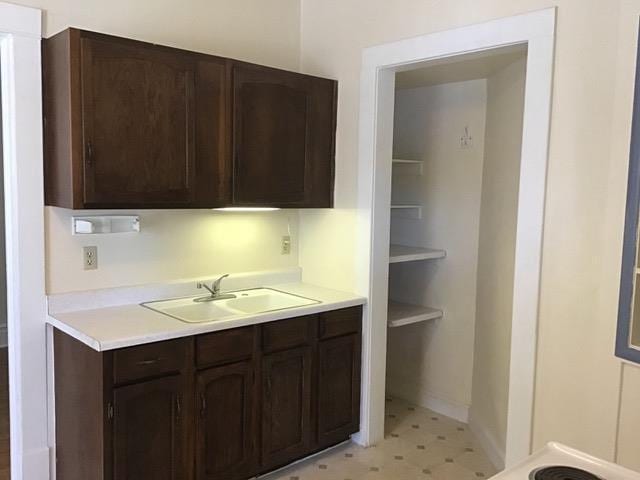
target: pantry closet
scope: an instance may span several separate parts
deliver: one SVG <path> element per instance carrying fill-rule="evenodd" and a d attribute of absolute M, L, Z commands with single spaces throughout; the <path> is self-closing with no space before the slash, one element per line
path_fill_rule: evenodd
<path fill-rule="evenodd" d="M 513 288 L 527 50 L 525 46 L 512 46 L 428 63 L 396 74 L 392 175 L 389 275 L 388 337 L 386 389 L 388 398 L 398 398 L 466 423 L 497 467 L 505 460 Z"/>

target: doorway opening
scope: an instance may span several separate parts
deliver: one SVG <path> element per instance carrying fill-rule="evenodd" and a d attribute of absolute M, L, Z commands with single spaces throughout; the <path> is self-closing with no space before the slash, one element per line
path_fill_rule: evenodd
<path fill-rule="evenodd" d="M 388 327 L 386 370 L 386 434 L 406 435 L 407 423 L 421 427 L 423 444 L 436 437 L 434 447 L 442 450 L 441 460 L 426 458 L 424 468 L 437 469 L 447 458 L 461 469 L 489 477 L 504 468 L 506 441 L 516 234 L 527 52 L 526 45 L 515 45 L 418 64 L 395 74 L 390 236 Z"/>
<path fill-rule="evenodd" d="M 433 392 L 437 375 L 446 376 L 435 364 L 427 365 L 430 379 L 421 378 L 422 388 L 404 384 L 407 392 L 454 417 L 464 418 L 469 412 L 467 400 L 473 391 L 474 347 L 477 343 L 474 328 L 462 320 L 461 304 L 466 303 L 469 311 L 477 306 L 476 295 L 470 293 L 446 299 L 443 288 L 447 270 L 456 265 L 467 268 L 466 262 L 475 255 L 477 266 L 462 277 L 477 289 L 479 272 L 492 268 L 496 262 L 481 267 L 477 254 L 491 238 L 491 228 L 482 236 L 482 189 L 484 153 L 489 144 L 482 113 L 474 113 L 475 123 L 454 121 L 455 129 L 435 120 L 434 135 L 422 135 L 422 141 L 404 151 L 399 132 L 395 139 L 396 106 L 406 104 L 406 119 L 411 119 L 414 99 L 408 94 L 400 94 L 396 105 L 396 87 L 411 81 L 402 73 L 428 66 L 440 75 L 458 70 L 464 73 L 475 62 L 491 63 L 482 58 L 527 54 L 522 61 L 525 69 L 519 172 L 510 174 L 517 177 L 515 243 L 511 279 L 511 329 L 507 342 L 518 347 L 508 349 L 508 385 L 503 463 L 509 467 L 531 453 L 539 291 L 555 29 L 555 8 L 539 11 L 440 32 L 369 48 L 364 51 L 361 84 L 359 156 L 358 291 L 369 298 L 365 313 L 363 353 L 363 387 L 361 431 L 356 439 L 360 444 L 373 445 L 384 438 L 387 381 L 398 369 L 393 363 L 404 355 L 402 344 L 389 327 L 388 298 L 421 307 L 419 314 L 437 317 L 442 309 L 443 318 L 424 321 L 432 327 L 406 325 L 398 328 L 431 330 L 421 336 L 431 341 L 424 348 L 433 352 L 449 353 L 460 365 L 460 358 L 467 357 L 466 369 L 456 369 L 458 379 L 444 379 L 462 391 L 461 402 L 453 402 L 455 397 Z M 459 220 L 460 245 L 472 238 L 477 240 L 463 249 L 447 241 L 435 227 L 453 225 L 442 209 L 432 208 L 448 195 L 453 209 L 458 201 L 474 207 L 476 214 L 468 219 L 476 233 L 464 235 L 470 224 Z M 439 187 L 418 189 L 418 198 L 410 196 L 409 180 L 394 179 L 394 169 L 423 168 L 422 180 L 412 179 L 424 185 L 441 176 L 448 181 L 469 179 L 463 173 L 475 172 L 474 201 L 468 199 L 473 186 L 439 191 Z M 391 240 L 405 246 L 445 250 L 445 258 L 418 260 L 399 276 Z M 421 159 L 418 145 L 426 149 L 425 138 L 430 139 L 429 148 L 448 129 L 453 133 L 458 156 L 469 161 L 433 162 L 445 149 Z M 459 72 L 444 94 L 459 103 L 459 95 L 471 95 L 476 78 L 466 78 Z M 409 157 L 395 160 L 422 160 L 422 165 L 392 161 L 395 154 Z M 433 334 L 439 328 L 439 334 L 449 330 L 449 345 Z M 456 326 L 466 334 L 466 343 L 456 341 Z M 403 388 L 402 376 L 398 382 L 389 381 L 390 391 Z M 420 335 L 398 334 L 408 342 L 416 342 Z M 476 142 L 482 144 L 480 157 L 473 161 Z M 427 228 L 422 214 L 439 223 Z M 453 92 L 462 82 L 467 82 L 467 92 Z M 432 93 L 446 88 L 436 85 L 425 85 Z M 411 296 L 409 288 L 417 285 L 421 295 Z M 487 80 L 485 100 L 490 96 Z M 506 275 L 494 272 L 496 279 Z M 435 108 L 430 122 L 437 117 Z M 386 358 L 389 341 L 389 364 Z M 494 408 L 491 398 L 487 403 Z"/>

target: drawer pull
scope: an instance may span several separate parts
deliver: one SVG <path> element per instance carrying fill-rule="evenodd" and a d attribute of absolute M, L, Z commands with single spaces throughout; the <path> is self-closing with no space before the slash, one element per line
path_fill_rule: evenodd
<path fill-rule="evenodd" d="M 200 412 L 202 417 L 204 417 L 206 413 L 207 404 L 206 403 L 206 398 L 203 392 L 200 394 L 201 406 L 201 410 Z"/>
<path fill-rule="evenodd" d="M 143 360 L 136 362 L 136 365 L 141 366 L 147 366 L 152 365 L 157 363 L 162 359 L 158 358 L 154 358 L 156 359 L 151 359 Z"/>

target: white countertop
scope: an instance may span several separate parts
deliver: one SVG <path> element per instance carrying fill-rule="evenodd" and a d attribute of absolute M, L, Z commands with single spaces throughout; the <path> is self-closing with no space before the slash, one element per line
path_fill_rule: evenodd
<path fill-rule="evenodd" d="M 302 283 L 289 283 L 269 286 L 277 290 L 318 300 L 320 303 L 301 307 L 250 315 L 240 315 L 223 320 L 199 323 L 187 323 L 136 304 L 123 305 L 94 309 L 53 313 L 48 316 L 48 323 L 98 351 L 103 351 L 211 332 L 317 313 L 365 304 L 364 298 L 351 293 L 328 289 Z"/>

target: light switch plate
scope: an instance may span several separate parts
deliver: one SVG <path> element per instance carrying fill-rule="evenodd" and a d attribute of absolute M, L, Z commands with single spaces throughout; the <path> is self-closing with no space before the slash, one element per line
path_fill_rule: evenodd
<path fill-rule="evenodd" d="M 97 246 L 84 246 L 83 249 L 83 266 L 84 270 L 96 270 L 98 267 L 98 259 Z"/>

